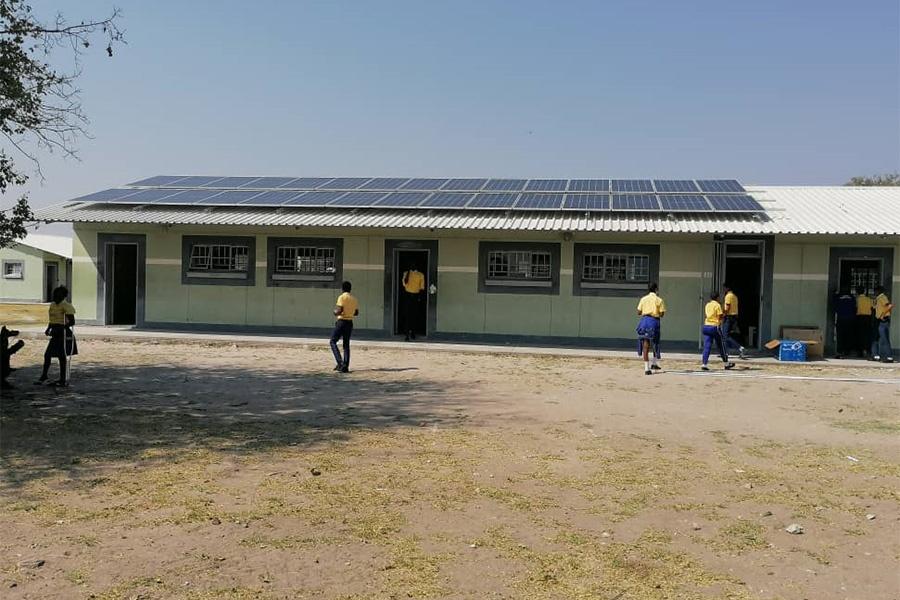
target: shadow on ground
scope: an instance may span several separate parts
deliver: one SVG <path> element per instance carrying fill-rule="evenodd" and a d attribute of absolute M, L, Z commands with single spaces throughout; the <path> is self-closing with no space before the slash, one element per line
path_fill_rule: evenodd
<path fill-rule="evenodd" d="M 329 372 L 299 373 L 231 367 L 205 368 L 171 365 L 123 367 L 82 363 L 77 365 L 72 387 L 62 390 L 29 384 L 38 373 L 33 367 L 16 373 L 17 389 L 4 395 L 0 404 L 0 472 L 4 481 L 0 490 L 10 492 L 30 481 L 64 473 L 74 478 L 82 475 L 90 463 L 116 464 L 136 460 L 147 450 L 206 449 L 238 454 L 270 450 L 288 446 L 307 446 L 344 439 L 356 428 L 373 429 L 458 423 L 464 416 L 455 391 L 417 375 L 411 378 L 404 368 L 360 370 L 347 374 Z"/>

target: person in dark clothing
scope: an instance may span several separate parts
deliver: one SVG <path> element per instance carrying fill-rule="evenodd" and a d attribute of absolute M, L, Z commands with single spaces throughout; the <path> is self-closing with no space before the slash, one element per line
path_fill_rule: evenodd
<path fill-rule="evenodd" d="M 10 359 L 16 353 L 24 346 L 24 342 L 20 340 L 9 346 L 9 339 L 19 335 L 19 331 L 7 329 L 4 325 L 0 329 L 0 389 L 12 389 L 13 387 L 8 381 L 8 377 L 12 371 Z"/>
<path fill-rule="evenodd" d="M 850 355 L 853 349 L 856 321 L 856 299 L 850 294 L 848 290 L 842 290 L 841 294 L 836 294 L 833 302 L 834 308 L 837 343 L 835 359 Z"/>
<path fill-rule="evenodd" d="M 71 328 L 75 323 L 75 309 L 66 299 L 69 294 L 68 289 L 64 286 L 60 286 L 53 290 L 51 303 L 48 310 L 49 316 L 49 323 L 44 334 L 50 338 L 45 353 L 42 373 L 36 384 L 42 384 L 47 381 L 52 359 L 57 358 L 59 362 L 60 372 L 59 380 L 53 384 L 62 387 L 68 386 L 67 377 L 67 367 L 68 357 L 77 354 L 77 347 Z"/>
<path fill-rule="evenodd" d="M 869 355 L 872 342 L 872 335 L 875 328 L 874 316 L 874 301 L 866 294 L 866 290 L 858 287 L 856 297 L 856 315 L 855 319 L 856 323 L 855 327 L 856 333 L 856 350 L 860 358 Z"/>
<path fill-rule="evenodd" d="M 401 315 L 402 329 L 405 335 L 405 342 L 415 338 L 415 329 L 425 296 L 425 275 L 417 269 L 417 265 L 411 264 L 408 270 L 404 272 L 402 279 Z"/>

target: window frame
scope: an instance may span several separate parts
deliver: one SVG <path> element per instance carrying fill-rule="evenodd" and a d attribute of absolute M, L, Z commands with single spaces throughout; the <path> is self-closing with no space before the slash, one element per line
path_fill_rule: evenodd
<path fill-rule="evenodd" d="M 17 281 L 23 281 L 25 278 L 25 261 L 21 259 L 4 259 L 2 262 L 2 278 L 5 279 Z M 7 265 L 14 265 L 19 264 L 19 272 L 18 276 L 13 276 L 7 275 L 6 268 L 7 270 Z"/>
<path fill-rule="evenodd" d="M 268 237 L 267 242 L 267 287 L 291 287 L 333 289 L 339 289 L 343 280 L 343 238 L 307 237 Z M 334 271 L 331 276 L 308 273 L 278 273 L 278 249 L 286 247 L 292 247 L 296 248 L 307 247 L 319 249 L 330 249 L 334 251 Z"/>
<path fill-rule="evenodd" d="M 255 286 L 256 254 L 255 250 L 256 238 L 251 236 L 184 235 L 182 239 L 182 284 L 191 285 Z M 246 272 L 219 269 L 197 270 L 191 270 L 194 246 L 218 246 L 247 247 L 247 268 Z M 210 262 L 214 259 L 211 247 L 209 257 Z"/>
<path fill-rule="evenodd" d="M 645 244 L 613 244 L 591 243 L 574 243 L 573 270 L 573 296 L 640 297 L 646 293 L 648 283 L 659 280 L 659 268 L 660 246 Z M 639 256 L 648 258 L 648 279 L 644 281 L 596 281 L 584 279 L 585 256 L 600 255 L 604 257 L 604 264 L 602 270 L 606 271 L 606 257 L 618 256 L 633 257 Z M 626 274 L 628 269 L 628 264 L 626 259 Z"/>
<path fill-rule="evenodd" d="M 561 244 L 552 242 L 495 242 L 479 241 L 478 292 L 484 293 L 559 295 Z M 524 252 L 545 253 L 549 255 L 549 279 L 492 279 L 488 276 L 490 269 L 490 255 L 496 252 Z"/>

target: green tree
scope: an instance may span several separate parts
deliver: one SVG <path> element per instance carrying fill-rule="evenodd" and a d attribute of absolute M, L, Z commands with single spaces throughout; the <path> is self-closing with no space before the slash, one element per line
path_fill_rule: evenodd
<path fill-rule="evenodd" d="M 121 18 L 118 9 L 114 9 L 108 18 L 71 24 L 59 13 L 52 22 L 41 22 L 25 0 L 0 0 L 0 132 L 3 143 L 0 147 L 0 249 L 25 236 L 25 227 L 33 217 L 25 194 L 9 201 L 8 195 L 14 187 L 24 185 L 29 177 L 15 160 L 23 160 L 32 167 L 31 172 L 42 178 L 39 159 L 40 152 L 59 152 L 68 157 L 76 157 L 76 141 L 86 133 L 87 120 L 80 102 L 80 92 L 76 82 L 81 70 L 79 58 L 90 48 L 94 40 L 101 38 L 106 45 L 105 51 L 111 58 L 114 45 L 125 40 L 116 22 Z M 57 52 L 71 53 L 74 57 L 74 65 L 71 70 L 61 70 L 51 65 Z"/>
<path fill-rule="evenodd" d="M 849 186 L 900 186 L 900 173 L 889 173 L 870 176 L 859 176 L 853 177 L 844 185 Z"/>

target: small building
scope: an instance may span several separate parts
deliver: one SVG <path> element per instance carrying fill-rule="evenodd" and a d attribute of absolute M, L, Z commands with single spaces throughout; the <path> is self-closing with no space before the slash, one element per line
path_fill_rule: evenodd
<path fill-rule="evenodd" d="M 52 289 L 62 284 L 70 285 L 72 257 L 72 238 L 63 236 L 34 234 L 28 234 L 25 239 L 7 248 L 0 249 L 0 302 L 13 303 L 36 303 L 51 302 Z"/>
<path fill-rule="evenodd" d="M 619 346 L 634 344 L 635 305 L 650 281 L 658 281 L 669 310 L 662 327 L 667 347 L 697 348 L 706 294 L 728 282 L 740 297 L 740 324 L 747 347 L 759 347 L 786 326 L 820 327 L 829 347 L 833 338 L 832 291 L 855 286 L 869 293 L 880 283 L 897 297 L 900 290 L 900 188 L 742 186 L 733 180 L 475 179 L 220 177 L 158 176 L 115 189 L 98 192 L 37 212 L 42 221 L 74 223 L 74 302 L 83 321 L 157 328 L 322 333 L 332 326 L 331 310 L 342 280 L 351 280 L 362 307 L 356 326 L 369 336 L 398 336 L 402 273 L 413 263 L 427 276 L 427 294 L 414 328 L 429 339 Z"/>

